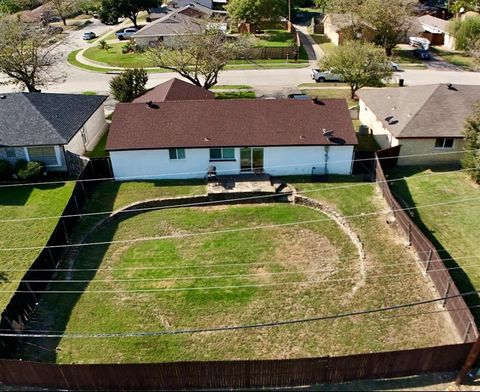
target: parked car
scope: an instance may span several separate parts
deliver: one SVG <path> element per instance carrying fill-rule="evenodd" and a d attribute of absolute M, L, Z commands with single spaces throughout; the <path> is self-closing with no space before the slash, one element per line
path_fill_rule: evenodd
<path fill-rule="evenodd" d="M 423 49 L 428 50 L 430 45 L 430 41 L 428 39 L 421 37 L 409 37 L 409 42 L 411 46 L 417 47 Z"/>
<path fill-rule="evenodd" d="M 116 36 L 119 40 L 123 40 L 131 38 L 138 30 L 137 28 L 127 28 L 115 33 Z"/>
<path fill-rule="evenodd" d="M 83 40 L 89 40 L 93 39 L 97 37 L 95 33 L 93 32 L 85 32 L 83 35 Z"/>
<path fill-rule="evenodd" d="M 311 98 L 310 96 L 306 94 L 296 93 L 291 93 L 293 94 L 288 94 L 288 98 L 290 99 L 299 100 L 310 100 Z"/>
<path fill-rule="evenodd" d="M 311 76 L 313 80 L 314 80 L 318 83 L 319 82 L 325 82 L 329 81 L 340 82 L 344 79 L 339 75 L 337 75 L 327 70 L 325 71 L 317 69 L 313 69 L 311 72 Z"/>
<path fill-rule="evenodd" d="M 429 60 L 431 59 L 431 55 L 429 51 L 424 49 L 423 49 L 418 48 L 413 51 L 413 55 L 418 58 L 422 60 Z"/>
<path fill-rule="evenodd" d="M 395 72 L 398 72 L 400 69 L 399 64 L 392 61 L 391 60 L 390 65 L 391 69 Z"/>

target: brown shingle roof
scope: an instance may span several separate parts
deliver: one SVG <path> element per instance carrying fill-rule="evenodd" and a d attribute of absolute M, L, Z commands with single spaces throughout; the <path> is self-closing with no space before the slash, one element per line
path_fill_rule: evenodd
<path fill-rule="evenodd" d="M 173 78 L 166 82 L 158 85 L 142 96 L 132 101 L 135 103 L 145 103 L 150 101 L 155 102 L 190 100 L 199 100 L 214 99 L 216 94 L 202 88 L 175 78 Z"/>
<path fill-rule="evenodd" d="M 132 103 L 128 104 L 118 104 L 112 120 L 107 145 L 107 150 L 186 148 L 269 146 L 290 146 L 335 145 L 335 139 L 329 141 L 323 134 L 323 129 L 332 130 L 334 138 L 341 139 L 348 145 L 357 145 L 357 140 L 345 99 L 326 99 L 317 104 L 312 101 L 290 100 L 214 100 L 166 102 L 158 104 L 156 108 L 150 108 L 145 104 Z"/>
<path fill-rule="evenodd" d="M 412 86 L 400 88 L 385 88 L 359 91 L 357 95 L 391 133 L 395 137 L 404 138 L 463 137 L 462 131 L 465 120 L 473 111 L 472 104 L 480 99 L 480 86 L 468 85 L 454 85 L 450 88 L 444 84 L 436 85 Z"/>

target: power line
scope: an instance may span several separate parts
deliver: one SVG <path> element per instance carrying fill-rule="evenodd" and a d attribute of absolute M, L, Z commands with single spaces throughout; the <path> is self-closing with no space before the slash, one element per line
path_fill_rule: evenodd
<path fill-rule="evenodd" d="M 224 234 L 282 227 L 286 227 L 298 225 L 317 223 L 331 221 L 330 217 L 312 220 L 291 222 L 287 223 L 279 224 L 262 225 L 253 227 L 247 227 L 234 229 L 230 229 L 192 233 L 175 234 L 160 236 L 146 237 L 124 240 L 104 241 L 57 245 L 25 247 L 5 248 L 0 248 L 0 251 L 5 252 L 35 250 L 66 248 L 93 246 L 116 244 L 133 243 L 153 241 L 168 239 L 175 239 L 199 236 L 204 236 L 216 234 Z M 392 213 L 393 212 L 415 210 L 423 208 L 435 207 L 458 204 L 466 202 L 480 200 L 480 196 L 475 198 L 471 198 L 459 199 L 451 201 L 420 205 L 412 207 L 393 209 L 386 211 L 381 211 L 342 216 L 343 219 L 354 218 L 366 218 L 366 217 Z"/>
<path fill-rule="evenodd" d="M 405 177 L 394 179 L 389 179 L 384 181 L 368 182 L 320 188 L 311 189 L 300 191 L 283 192 L 274 194 L 250 196 L 235 198 L 221 200 L 221 203 L 225 203 L 238 201 L 267 199 L 277 197 L 283 197 L 295 194 L 305 194 L 319 192 L 325 192 L 340 189 L 345 189 L 363 186 L 375 186 L 384 183 L 390 183 L 415 179 L 420 179 L 431 176 L 444 175 L 472 170 L 476 169 L 462 169 L 445 172 L 431 173 L 421 175 L 413 177 Z M 96 212 L 92 212 L 50 216 L 46 216 L 22 218 L 4 219 L 0 219 L 0 223 L 22 222 L 53 219 L 83 217 L 92 216 L 107 215 L 125 213 L 132 213 L 153 211 L 166 209 L 181 208 L 219 204 L 218 200 L 208 200 L 210 201 L 175 204 L 167 206 L 163 206 L 136 208 Z"/>
<path fill-rule="evenodd" d="M 110 177 L 76 180 L 52 181 L 48 181 L 32 183 L 27 183 L 5 184 L 0 185 L 0 188 L 7 188 L 23 186 L 30 186 L 49 185 L 82 182 L 91 182 L 111 180 L 119 181 L 138 180 L 139 176 L 126 176 L 122 177 Z M 402 155 L 402 158 L 412 157 L 433 156 L 439 155 L 458 154 L 480 151 L 480 149 L 474 149 L 472 150 L 452 151 L 438 152 L 422 154 L 418 154 Z M 157 174 L 144 176 L 142 175 L 141 180 L 154 179 L 158 179 L 158 176 L 172 177 L 177 175 L 200 174 L 205 175 L 205 170 L 202 171 L 176 172 L 165 174 Z M 276 165 L 268 166 L 271 168 L 294 167 L 302 166 L 309 167 L 320 164 L 318 161 L 316 162 L 286 165 Z M 327 163 L 332 164 L 353 162 L 358 162 L 375 161 L 378 158 L 366 158 L 354 160 L 346 160 L 330 161 Z M 228 174 L 234 174 L 239 171 L 236 169 L 225 170 L 217 171 L 217 173 Z M 392 157 L 378 157 L 379 160 L 384 160 L 393 159 Z"/>
<path fill-rule="evenodd" d="M 117 279 L 90 279 L 82 280 L 73 279 L 25 280 L 8 281 L 10 283 L 92 283 L 120 283 L 153 282 L 185 280 L 196 280 L 234 278 L 246 279 L 246 278 L 276 275 L 291 275 L 311 273 L 338 273 L 348 271 L 354 271 L 359 269 L 358 265 L 357 267 L 334 269 L 301 269 L 294 271 L 266 272 L 247 274 L 207 275 L 209 276 L 176 276 L 157 278 L 139 278 Z M 456 267 L 431 269 L 425 272 L 430 273 L 437 271 L 452 270 L 456 270 L 474 266 L 480 267 L 478 263 L 476 264 L 468 264 Z M 418 276 L 418 272 L 411 272 L 413 273 L 383 274 L 370 275 L 366 277 L 384 277 L 414 274 Z M 392 266 L 405 268 L 409 264 L 419 264 L 419 261 L 412 263 L 404 263 Z M 356 277 L 336 280 L 332 281 L 346 281 L 356 279 Z M 325 282 L 329 282 L 333 280 L 326 279 Z M 386 265 L 380 265 L 383 267 Z"/>
<path fill-rule="evenodd" d="M 63 333 L 59 334 L 9 333 L 0 333 L 0 337 L 29 338 L 113 338 L 136 337 L 146 337 L 168 335 L 193 334 L 211 332 L 217 332 L 241 330 L 268 328 L 307 323 L 328 320 L 338 319 L 356 316 L 386 312 L 405 308 L 409 308 L 433 303 L 450 299 L 478 294 L 478 290 L 465 293 L 426 300 L 384 307 L 353 311 L 335 314 L 298 319 L 273 321 L 262 323 L 242 324 L 238 325 L 201 328 L 175 329 L 149 332 L 131 332 L 109 333 Z"/>

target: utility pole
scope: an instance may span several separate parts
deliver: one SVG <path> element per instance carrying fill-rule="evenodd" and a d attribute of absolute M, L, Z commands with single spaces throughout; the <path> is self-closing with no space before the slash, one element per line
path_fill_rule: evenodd
<path fill-rule="evenodd" d="M 288 19 L 290 23 L 292 22 L 291 17 L 291 0 L 288 0 Z"/>
<path fill-rule="evenodd" d="M 479 336 L 474 344 L 467 357 L 464 364 L 457 377 L 455 381 L 456 386 L 457 385 L 462 385 L 465 380 L 466 376 L 468 372 L 476 361 L 480 354 L 480 336 Z"/>

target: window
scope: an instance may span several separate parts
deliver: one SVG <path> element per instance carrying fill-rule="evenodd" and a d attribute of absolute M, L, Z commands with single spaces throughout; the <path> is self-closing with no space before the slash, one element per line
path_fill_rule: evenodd
<path fill-rule="evenodd" d="M 210 149 L 210 159 L 211 161 L 220 160 L 235 160 L 235 152 L 234 148 L 214 148 Z"/>
<path fill-rule="evenodd" d="M 185 159 L 185 149 L 181 148 L 179 149 L 169 149 L 169 153 L 170 159 L 174 160 L 181 159 Z"/>
<path fill-rule="evenodd" d="M 453 148 L 454 143 L 454 139 L 452 138 L 437 138 L 435 141 L 435 148 Z"/>
<path fill-rule="evenodd" d="M 6 157 L 9 158 L 16 158 L 16 152 L 15 148 L 11 147 L 5 147 Z"/>
<path fill-rule="evenodd" d="M 54 146 L 44 146 L 42 147 L 29 147 L 27 148 L 29 160 L 32 161 L 37 161 L 42 163 L 46 166 L 59 166 L 59 164 Z"/>

